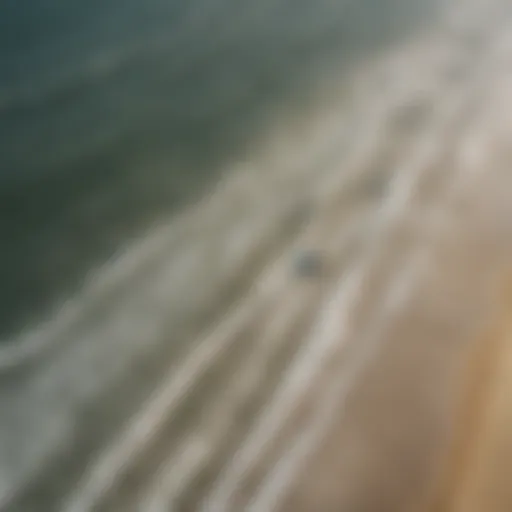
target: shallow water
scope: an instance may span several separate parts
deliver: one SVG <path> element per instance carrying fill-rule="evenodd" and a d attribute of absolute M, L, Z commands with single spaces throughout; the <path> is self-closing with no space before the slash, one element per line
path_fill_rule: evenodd
<path fill-rule="evenodd" d="M 375 49 L 414 21 L 425 21 L 436 1 L 376 0 L 294 0 L 237 1 L 233 0 L 117 0 L 81 2 L 77 0 L 4 0 L 0 5 L 0 188 L 2 248 L 0 259 L 0 334 L 14 331 L 35 316 L 43 315 L 57 298 L 77 287 L 88 268 L 106 259 L 113 251 L 162 215 L 169 213 L 205 188 L 223 168 L 226 161 L 244 157 L 252 142 L 270 125 L 278 110 L 299 108 L 303 97 L 325 72 L 345 65 L 365 49 Z"/>

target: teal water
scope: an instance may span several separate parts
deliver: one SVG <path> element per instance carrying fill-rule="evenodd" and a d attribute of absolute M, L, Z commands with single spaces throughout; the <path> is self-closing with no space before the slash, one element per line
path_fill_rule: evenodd
<path fill-rule="evenodd" d="M 109 258 L 117 247 L 141 233 L 159 216 L 170 213 L 195 196 L 217 177 L 227 160 L 243 155 L 253 138 L 272 122 L 272 110 L 285 104 L 300 106 L 300 94 L 310 88 L 323 73 L 385 43 L 433 15 L 435 0 L 144 0 L 0 0 L 0 336 L 4 337 L 44 314 L 57 300 L 77 287 L 88 268 Z"/>

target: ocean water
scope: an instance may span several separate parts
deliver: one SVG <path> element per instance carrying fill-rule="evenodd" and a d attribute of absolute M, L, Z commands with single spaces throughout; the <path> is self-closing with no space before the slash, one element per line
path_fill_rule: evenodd
<path fill-rule="evenodd" d="M 242 158 L 253 140 L 272 123 L 273 113 L 284 105 L 300 109 L 301 96 L 326 72 L 349 63 L 431 18 L 436 13 L 437 0 L 0 0 L 0 332 L 1 340 L 43 315 L 78 285 L 88 269 L 107 259 L 121 245 L 144 231 L 156 219 L 170 214 L 207 189 L 231 159 Z"/>

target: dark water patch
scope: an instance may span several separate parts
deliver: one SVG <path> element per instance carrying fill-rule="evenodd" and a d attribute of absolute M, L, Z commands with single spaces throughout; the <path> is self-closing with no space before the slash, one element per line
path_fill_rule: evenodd
<path fill-rule="evenodd" d="M 299 108 L 303 92 L 311 89 L 322 75 L 396 39 L 433 13 L 435 2 L 400 0 L 318 1 L 264 0 L 256 2 L 228 0 L 179 2 L 166 0 L 85 2 L 54 0 L 5 0 L 0 6 L 0 121 L 0 228 L 2 248 L 0 256 L 0 335 L 14 332 L 35 315 L 42 315 L 56 299 L 76 289 L 88 268 L 110 257 L 118 247 L 147 230 L 149 225 L 199 196 L 222 171 L 226 162 L 249 152 L 252 142 L 272 124 L 275 108 Z"/>

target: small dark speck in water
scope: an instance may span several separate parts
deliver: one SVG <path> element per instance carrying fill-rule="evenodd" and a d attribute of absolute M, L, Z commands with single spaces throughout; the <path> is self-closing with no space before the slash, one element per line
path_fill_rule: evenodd
<path fill-rule="evenodd" d="M 391 173 L 388 169 L 382 170 L 379 169 L 372 173 L 362 182 L 360 184 L 356 192 L 361 196 L 366 197 L 369 199 L 379 199 L 386 195 L 390 179 Z"/>
<path fill-rule="evenodd" d="M 322 261 L 322 257 L 318 251 L 310 249 L 299 250 L 295 256 L 293 263 L 293 269 L 295 276 L 302 278 L 316 277 L 320 275 L 323 266 Z"/>
<path fill-rule="evenodd" d="M 429 111 L 430 106 L 427 101 L 419 98 L 418 100 L 406 103 L 397 108 L 395 116 L 395 122 L 398 129 L 404 131 L 408 131 L 416 129 L 425 119 Z"/>
<path fill-rule="evenodd" d="M 304 201 L 297 206 L 295 213 L 296 221 L 301 225 L 308 223 L 312 218 L 314 214 L 315 209 L 313 204 L 309 201 Z"/>
<path fill-rule="evenodd" d="M 463 81 L 468 79 L 470 71 L 470 67 L 468 62 L 460 59 L 455 62 L 450 63 L 444 68 L 443 73 L 446 80 L 450 83 L 459 83 Z"/>
<path fill-rule="evenodd" d="M 469 27 L 462 31 L 463 32 L 459 35 L 459 39 L 462 45 L 469 53 L 474 54 L 479 52 L 483 48 L 485 40 L 485 34 L 480 31 L 475 27 Z"/>

